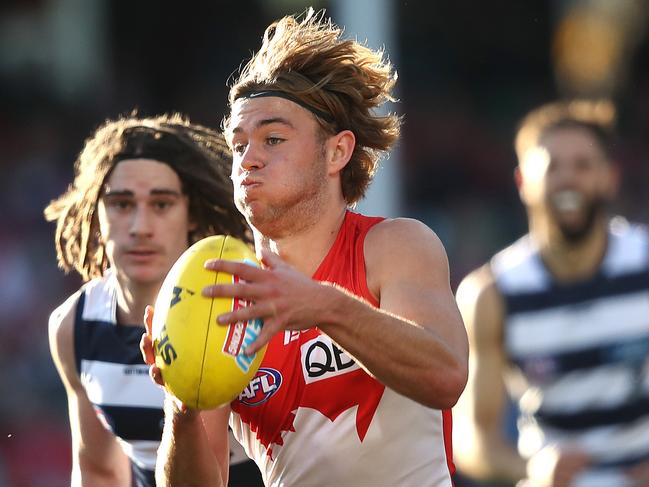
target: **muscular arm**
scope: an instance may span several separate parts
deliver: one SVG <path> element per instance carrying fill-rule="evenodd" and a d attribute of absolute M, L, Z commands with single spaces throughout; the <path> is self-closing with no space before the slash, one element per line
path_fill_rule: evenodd
<path fill-rule="evenodd" d="M 79 294 L 75 294 L 51 314 L 49 324 L 49 337 L 51 354 L 67 393 L 72 443 L 73 464 L 71 478 L 71 486 L 86 486 L 109 487 L 130 486 L 131 480 L 130 462 L 119 446 L 113 434 L 100 423 L 81 383 L 76 369 L 73 338 L 75 310 Z"/>
<path fill-rule="evenodd" d="M 156 484 L 160 487 L 182 486 L 218 487 L 227 486 L 229 470 L 228 423 L 230 411 L 229 406 L 207 411 L 200 411 L 186 408 L 170 395 L 166 395 L 164 408 L 165 412 L 165 421 L 156 463 Z M 152 345 L 152 307 L 147 307 L 145 314 L 146 332 L 141 339 L 140 346 L 144 361 L 151 366 L 150 372 L 155 382 L 162 385 L 160 369 L 155 366 L 155 357 Z"/>
<path fill-rule="evenodd" d="M 468 350 L 466 334 L 449 285 L 448 263 L 442 244 L 433 233 L 421 223 L 411 220 L 387 220 L 372 228 L 366 239 L 365 250 L 368 286 L 380 301 L 380 309 L 375 308 L 344 291 L 324 292 L 325 298 L 322 309 L 324 319 L 317 325 L 359 362 L 371 374 L 392 389 L 430 407 L 442 409 L 451 407 L 458 399 L 466 382 Z"/>
<path fill-rule="evenodd" d="M 466 383 L 468 348 L 466 334 L 449 285 L 448 264 L 442 245 L 430 229 L 413 220 L 389 220 L 376 225 L 367 235 L 365 248 L 368 285 L 380 302 L 379 309 L 335 285 L 318 282 L 298 272 L 274 254 L 264 253 L 265 270 L 243 264 L 220 260 L 208 261 L 207 268 L 239 275 L 243 282 L 237 284 L 208 286 L 203 292 L 206 296 L 237 296 L 248 299 L 255 304 L 218 317 L 221 324 L 264 317 L 264 326 L 258 339 L 247 348 L 250 353 L 256 351 L 274 335 L 284 329 L 302 329 L 317 326 L 357 360 L 367 371 L 389 387 L 429 407 L 447 408 L 455 404 Z"/>
<path fill-rule="evenodd" d="M 526 463 L 505 437 L 502 420 L 505 413 L 506 397 L 504 378 L 506 364 L 502 341 L 504 312 L 502 300 L 487 265 L 466 277 L 458 288 L 457 301 L 468 331 L 471 354 L 469 365 L 469 380 L 462 398 L 456 409 L 456 430 L 458 434 L 454 443 L 457 465 L 467 473 L 481 480 L 496 480 L 515 482 L 526 475 Z"/>
<path fill-rule="evenodd" d="M 229 407 L 208 411 L 187 410 L 181 411 L 175 401 L 169 395 L 165 402 L 165 424 L 156 467 L 156 481 L 158 486 L 209 487 L 222 487 L 227 485 L 228 475 L 228 449 L 227 426 Z"/>

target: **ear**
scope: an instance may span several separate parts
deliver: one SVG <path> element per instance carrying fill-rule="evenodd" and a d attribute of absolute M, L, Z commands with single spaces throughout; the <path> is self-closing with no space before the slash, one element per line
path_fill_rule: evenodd
<path fill-rule="evenodd" d="M 193 238 L 193 234 L 199 227 L 199 225 L 195 218 L 191 213 L 188 207 L 187 210 L 187 216 L 188 220 L 187 225 L 187 231 L 188 245 L 191 244 Z"/>
<path fill-rule="evenodd" d="M 199 227 L 196 217 L 193 213 L 192 208 L 192 200 L 190 196 L 183 190 L 183 197 L 185 205 L 185 209 L 187 217 L 188 225 L 188 232 L 192 232 L 196 231 Z"/>
<path fill-rule="evenodd" d="M 520 193 L 522 187 L 523 181 L 523 177 L 520 166 L 516 166 L 514 170 L 514 181 L 518 190 L 519 190 Z"/>
<path fill-rule="evenodd" d="M 514 170 L 513 177 L 514 175 L 514 181 L 518 190 L 519 196 L 523 203 L 527 202 L 526 201 L 525 193 L 524 188 L 524 176 L 521 169 L 520 165 L 517 165 Z"/>
<path fill-rule="evenodd" d="M 351 158 L 355 147 L 355 136 L 353 132 L 349 130 L 344 130 L 330 137 L 326 143 L 327 147 L 327 156 L 328 174 L 333 175 L 339 173 L 347 164 Z"/>

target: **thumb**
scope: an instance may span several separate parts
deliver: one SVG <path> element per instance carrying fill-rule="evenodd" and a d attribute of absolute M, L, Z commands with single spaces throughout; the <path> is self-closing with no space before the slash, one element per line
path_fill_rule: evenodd
<path fill-rule="evenodd" d="M 152 325 L 154 310 L 153 306 L 149 305 L 148 304 L 145 308 L 144 321 L 146 332 L 149 336 L 152 336 Z"/>

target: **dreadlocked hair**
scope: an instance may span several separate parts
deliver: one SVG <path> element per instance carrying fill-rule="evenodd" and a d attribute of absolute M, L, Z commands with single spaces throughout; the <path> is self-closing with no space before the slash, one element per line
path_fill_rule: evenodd
<path fill-rule="evenodd" d="M 184 194 L 188 195 L 190 220 L 197 226 L 188 236 L 188 244 L 213 234 L 228 234 L 251 243 L 251 235 L 244 219 L 234 205 L 232 184 L 230 178 L 232 159 L 231 153 L 221 134 L 203 126 L 194 124 L 180 114 L 172 114 L 140 119 L 134 115 L 106 121 L 86 142 L 74 165 L 74 179 L 64 194 L 52 201 L 43 211 L 47 221 L 56 221 L 55 244 L 59 266 L 67 273 L 74 269 L 86 280 L 101 276 L 109 265 L 103 244 L 100 239 L 96 211 L 105 183 L 116 165 L 122 160 L 145 158 L 168 164 L 179 176 Z"/>
<path fill-rule="evenodd" d="M 324 11 L 316 13 L 310 8 L 301 19 L 288 15 L 266 28 L 261 48 L 244 67 L 230 89 L 229 102 L 231 110 L 236 100 L 262 90 L 283 92 L 297 99 L 303 106 L 311 108 L 323 134 L 331 135 L 343 130 L 351 130 L 356 138 L 356 145 L 350 160 L 342 172 L 342 191 L 346 202 L 352 205 L 362 198 L 378 167 L 378 162 L 399 138 L 401 118 L 393 113 L 381 117 L 374 111 L 386 101 L 395 101 L 391 94 L 397 78 L 396 73 L 382 51 L 374 51 L 354 40 L 342 39 L 342 30 L 324 16 Z M 223 124 L 225 132 L 229 132 L 230 119 L 226 118 Z M 326 118 L 316 114 L 327 114 Z"/>

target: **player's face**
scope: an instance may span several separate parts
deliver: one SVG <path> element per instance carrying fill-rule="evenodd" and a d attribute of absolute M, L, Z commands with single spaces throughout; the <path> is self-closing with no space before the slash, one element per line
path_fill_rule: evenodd
<path fill-rule="evenodd" d="M 232 175 L 236 205 L 254 227 L 270 238 L 279 238 L 287 232 L 295 230 L 295 226 L 318 214 L 326 203 L 326 195 L 336 183 L 327 173 L 324 151 L 324 143 L 319 135 L 317 122 L 311 112 L 290 101 L 275 96 L 255 99 L 241 99 L 234 104 L 231 116 L 230 139 L 233 149 L 233 160 Z"/>
<path fill-rule="evenodd" d="M 98 215 L 101 237 L 104 243 L 110 264 L 115 268 L 120 282 L 138 285 L 159 285 L 172 265 L 188 246 L 188 232 L 193 228 L 189 218 L 188 199 L 182 192 L 181 182 L 175 171 L 168 165 L 151 159 L 130 159 L 121 161 L 116 165 L 105 184 L 98 206 Z"/>
<path fill-rule="evenodd" d="M 521 193 L 530 210 L 547 213 L 558 228 L 565 239 L 573 241 L 578 241 L 590 232 L 598 218 L 603 214 L 615 191 L 615 181 L 613 169 L 599 143 L 587 129 L 575 127 L 553 129 L 542 136 L 537 147 L 528 153 L 528 157 L 521 163 L 522 182 Z"/>

